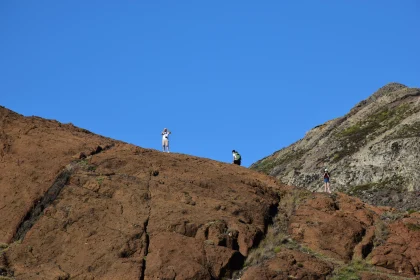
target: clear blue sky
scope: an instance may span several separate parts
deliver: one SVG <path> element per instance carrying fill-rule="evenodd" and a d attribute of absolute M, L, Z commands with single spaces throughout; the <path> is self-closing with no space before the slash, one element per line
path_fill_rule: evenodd
<path fill-rule="evenodd" d="M 420 87 L 420 2 L 415 0 L 395 1 L 382 0 L 276 1 L 104 1 L 0 1 L 0 105 L 27 116 L 33 115 L 75 125 L 99 134 L 147 148 L 161 149 L 161 131 L 165 126 L 172 131 L 171 151 L 231 162 L 231 149 L 239 150 L 246 166 L 302 138 L 308 130 L 331 119 L 344 115 L 357 103 L 366 98 L 383 85 L 395 81 L 414 87 Z"/>

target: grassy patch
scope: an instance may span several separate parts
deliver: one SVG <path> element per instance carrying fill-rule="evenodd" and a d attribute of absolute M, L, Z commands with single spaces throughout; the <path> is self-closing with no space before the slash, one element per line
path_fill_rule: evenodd
<path fill-rule="evenodd" d="M 416 224 L 408 223 L 406 224 L 405 224 L 408 229 L 412 231 L 420 231 L 420 225 Z"/>
<path fill-rule="evenodd" d="M 417 210 L 413 209 L 408 209 L 407 212 L 409 215 L 417 212 Z"/>
<path fill-rule="evenodd" d="M 78 164 L 79 166 L 83 168 L 83 167 L 87 167 L 89 165 L 89 161 L 87 159 L 83 159 L 79 161 Z"/>
<path fill-rule="evenodd" d="M 295 190 L 290 190 L 279 193 L 280 199 L 278 208 L 279 212 L 274 219 L 273 225 L 269 226 L 265 237 L 260 244 L 258 248 L 251 250 L 245 263 L 245 266 L 250 266 L 259 264 L 264 261 L 272 258 L 284 248 L 302 251 L 303 252 L 313 254 L 313 253 L 310 249 L 300 245 L 290 238 L 288 231 L 288 220 L 300 203 L 307 199 L 312 193 L 306 190 L 294 189 Z"/>
<path fill-rule="evenodd" d="M 373 242 L 374 246 L 376 247 L 381 245 L 385 243 L 388 238 L 389 234 L 389 229 L 388 224 L 397 220 L 399 220 L 408 215 L 406 212 L 394 211 L 386 211 L 381 215 L 379 220 L 375 223 L 375 236 Z"/>
<path fill-rule="evenodd" d="M 264 159 L 259 163 L 256 164 L 251 168 L 261 172 L 262 172 L 266 174 L 269 174 L 271 171 L 276 165 L 276 159 L 271 158 L 267 158 L 265 159 Z"/>
<path fill-rule="evenodd" d="M 347 192 L 350 194 L 360 194 L 360 193 L 374 189 L 375 187 L 379 185 L 379 183 L 369 183 L 360 185 L 352 186 L 351 186 Z"/>
<path fill-rule="evenodd" d="M 385 180 L 377 182 L 373 182 L 365 184 L 353 186 L 346 190 L 346 194 L 347 193 L 351 195 L 357 195 L 355 196 L 361 195 L 366 192 L 374 192 L 386 189 L 390 191 L 393 190 L 399 193 L 403 192 L 404 190 L 405 179 L 401 176 L 397 175 L 394 175 L 394 176 Z"/>
<path fill-rule="evenodd" d="M 0 243 L 0 259 L 2 255 L 5 251 L 7 251 L 9 247 L 9 245 L 4 243 Z"/>
<path fill-rule="evenodd" d="M 294 190 L 290 190 L 279 193 L 280 197 L 279 207 L 279 212 L 283 212 L 286 216 L 286 219 L 291 216 L 294 211 L 298 206 L 312 195 L 312 192 L 309 191 L 304 189 L 292 189 Z M 277 218 L 283 219 L 280 214 Z"/>
<path fill-rule="evenodd" d="M 335 261 L 326 257 L 321 254 L 316 252 L 309 248 L 300 244 L 294 240 L 288 235 L 282 232 L 277 232 L 274 228 L 270 228 L 266 237 L 261 243 L 259 247 L 251 251 L 246 260 L 244 266 L 252 266 L 260 264 L 265 261 L 274 258 L 276 254 L 280 252 L 285 249 L 288 249 L 301 252 L 315 257 L 319 259 L 330 261 Z"/>
<path fill-rule="evenodd" d="M 414 122 L 416 123 L 409 124 L 405 124 L 403 125 L 396 131 L 391 135 L 386 138 L 386 140 L 390 140 L 397 139 L 413 137 L 418 137 L 420 134 L 420 122 Z"/>
<path fill-rule="evenodd" d="M 359 122 L 336 133 L 335 137 L 343 143 L 343 148 L 333 156 L 333 162 L 336 162 L 347 156 L 351 155 L 354 153 L 369 140 L 368 137 L 373 138 L 385 131 L 392 128 L 412 113 L 408 104 L 404 104 L 393 108 L 382 108 L 371 115 L 365 120 Z"/>
<path fill-rule="evenodd" d="M 381 245 L 385 243 L 388 238 L 389 234 L 389 230 L 387 222 L 379 221 L 375 224 L 375 236 L 373 241 L 373 245 L 376 247 Z"/>
<path fill-rule="evenodd" d="M 414 278 L 408 278 L 397 275 L 394 275 L 382 272 L 378 270 L 372 265 L 364 261 L 359 260 L 353 261 L 347 264 L 339 266 L 335 269 L 330 279 L 331 280 L 354 280 L 365 279 L 361 276 L 363 272 L 367 272 L 371 275 L 369 279 L 376 279 L 373 277 L 378 276 L 378 279 L 383 279 L 385 276 L 387 279 L 402 280 L 406 280 Z"/>
<path fill-rule="evenodd" d="M 329 279 L 334 280 L 358 280 L 362 278 L 358 274 L 363 271 L 368 271 L 372 268 L 370 266 L 365 263 L 367 262 L 359 261 L 353 261 L 349 263 L 336 269 L 333 273 L 333 276 Z"/>
<path fill-rule="evenodd" d="M 279 166 L 284 166 L 298 160 L 302 158 L 302 156 L 308 151 L 306 150 L 302 150 L 294 151 L 290 150 L 283 155 L 279 157 L 274 157 L 274 156 L 263 159 L 262 161 L 252 166 L 252 169 L 263 172 L 263 173 L 268 174 L 272 171 L 274 167 Z"/>
<path fill-rule="evenodd" d="M 83 170 L 91 172 L 95 172 L 97 167 L 98 166 L 96 166 L 92 164 L 90 164 L 89 159 L 83 159 L 78 162 L 78 166 Z"/>
<path fill-rule="evenodd" d="M 380 217 L 381 220 L 383 221 L 390 222 L 398 220 L 406 216 L 406 214 L 405 212 L 395 211 L 385 211 Z"/>
<path fill-rule="evenodd" d="M 99 186 L 101 186 L 105 178 L 102 176 L 100 176 L 96 178 L 96 180 Z"/>
<path fill-rule="evenodd" d="M 271 225 L 268 229 L 266 237 L 263 239 L 258 248 L 253 249 L 249 254 L 245 262 L 245 266 L 250 266 L 259 264 L 266 260 L 273 258 L 276 254 L 281 251 L 281 245 L 286 242 L 288 237 L 286 234 L 277 232 Z"/>
<path fill-rule="evenodd" d="M 89 165 L 86 169 L 87 169 L 87 171 L 91 172 L 95 172 L 97 167 L 93 165 Z"/>
<path fill-rule="evenodd" d="M 374 246 L 376 247 L 381 245 L 385 243 L 388 238 L 389 234 L 389 229 L 388 224 L 397 220 L 399 220 L 409 215 L 408 212 L 394 211 L 386 211 L 381 215 L 379 220 L 375 223 L 375 237 L 373 241 Z M 411 230 L 420 230 L 420 226 L 418 225 L 411 224 L 407 223 L 406 226 Z"/>

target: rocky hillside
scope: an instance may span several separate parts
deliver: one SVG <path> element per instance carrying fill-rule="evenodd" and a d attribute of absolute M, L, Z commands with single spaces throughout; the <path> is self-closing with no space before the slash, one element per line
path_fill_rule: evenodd
<path fill-rule="evenodd" d="M 72 125 L 34 117 L 24 117 L 0 106 L 0 276 L 0 280 L 133 279 L 203 280 L 224 279 L 350 279 L 399 279 L 414 278 L 420 275 L 420 214 L 413 212 L 397 212 L 387 208 L 377 208 L 342 194 L 328 196 L 278 184 L 273 177 L 238 166 L 181 154 L 169 154 L 142 148 L 96 135 Z"/>
<path fill-rule="evenodd" d="M 331 173 L 331 185 L 333 190 L 345 192 L 359 197 L 368 202 L 378 205 L 388 205 L 406 210 L 411 209 L 420 209 L 420 168 L 420 89 L 407 87 L 397 83 L 391 83 L 381 88 L 366 100 L 359 103 L 345 116 L 327 122 L 314 128 L 306 134 L 304 138 L 293 144 L 253 164 L 250 168 L 272 175 L 287 184 L 303 187 L 313 191 L 323 190 L 323 181 L 322 177 L 324 168 L 328 168 Z"/>

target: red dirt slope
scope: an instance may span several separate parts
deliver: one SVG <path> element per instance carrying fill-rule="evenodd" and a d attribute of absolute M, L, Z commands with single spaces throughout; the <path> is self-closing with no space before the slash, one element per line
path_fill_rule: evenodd
<path fill-rule="evenodd" d="M 25 215 L 32 206 L 50 187 L 59 172 L 82 152 L 88 154 L 96 149 L 99 145 L 103 147 L 116 143 L 116 141 L 95 135 L 85 130 L 75 127 L 70 124 L 65 125 L 55 121 L 47 120 L 36 117 L 24 117 L 0 106 L 0 162 L 1 166 L 0 181 L 0 242 L 5 243 L 10 242 L 16 229 Z"/>
<path fill-rule="evenodd" d="M 218 279 L 240 268 L 249 249 L 260 241 L 270 218 L 270 214 L 278 201 L 274 179 L 237 166 L 180 154 L 166 154 L 141 148 L 93 135 L 75 127 L 37 118 L 25 118 L 2 108 L 1 130 L 3 147 L 1 185 L 1 241 L 7 245 L 0 268 L 0 272 L 19 279 Z M 79 159 L 81 153 L 88 154 L 94 155 Z"/>

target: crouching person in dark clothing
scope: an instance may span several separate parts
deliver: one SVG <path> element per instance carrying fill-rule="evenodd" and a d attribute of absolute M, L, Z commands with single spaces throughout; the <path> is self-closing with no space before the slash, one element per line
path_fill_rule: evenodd
<path fill-rule="evenodd" d="M 233 150 L 232 150 L 233 159 L 233 163 L 237 165 L 241 165 L 241 156 L 237 151 Z"/>

